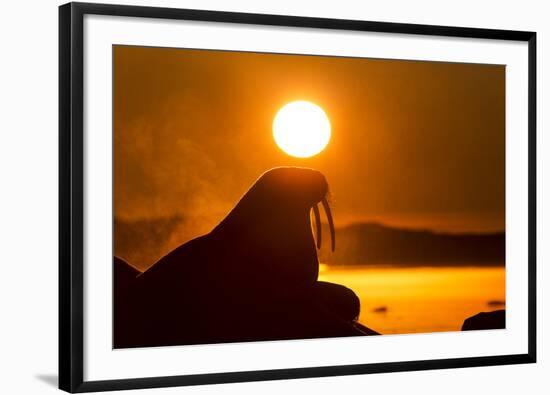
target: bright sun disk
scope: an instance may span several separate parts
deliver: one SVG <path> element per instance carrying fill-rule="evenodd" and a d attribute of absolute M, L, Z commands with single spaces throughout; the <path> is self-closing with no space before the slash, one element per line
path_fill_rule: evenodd
<path fill-rule="evenodd" d="M 330 122 L 326 114 L 321 107 L 311 102 L 305 101 L 294 101 L 283 106 L 276 115 L 273 122 L 273 135 L 276 143 L 283 151 L 292 156 L 303 158 L 310 157 L 317 154 L 323 150 L 329 142 L 331 135 L 331 127 Z"/>

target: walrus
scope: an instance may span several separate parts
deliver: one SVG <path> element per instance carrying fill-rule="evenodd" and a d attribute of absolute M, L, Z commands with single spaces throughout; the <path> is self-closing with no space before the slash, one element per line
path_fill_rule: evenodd
<path fill-rule="evenodd" d="M 331 234 L 331 248 L 335 249 L 335 233 L 333 219 L 327 197 L 329 188 L 325 177 L 316 170 L 293 167 L 278 167 L 263 173 L 225 218 L 209 233 L 194 239 L 178 247 L 163 257 L 143 273 L 136 274 L 134 280 L 120 285 L 125 289 L 115 293 L 114 348 L 123 347 L 208 343 L 239 341 L 362 335 L 370 331 L 354 324 L 359 314 L 359 299 L 351 290 L 341 285 L 317 281 L 319 266 L 317 251 L 322 241 L 319 203 L 324 209 Z M 115 272 L 125 279 L 135 273 L 128 263 L 117 259 L 114 264 L 125 267 Z M 316 241 L 313 236 L 309 212 L 313 212 L 316 224 Z"/>

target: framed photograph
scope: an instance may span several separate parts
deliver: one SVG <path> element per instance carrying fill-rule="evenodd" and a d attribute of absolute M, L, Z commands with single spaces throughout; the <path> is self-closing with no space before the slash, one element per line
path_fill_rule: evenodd
<path fill-rule="evenodd" d="M 59 387 L 70 392 L 82 392 L 527 363 L 536 361 L 536 157 L 536 33 L 529 32 L 210 11 L 78 3 L 69 3 L 59 8 L 59 254 Z"/>

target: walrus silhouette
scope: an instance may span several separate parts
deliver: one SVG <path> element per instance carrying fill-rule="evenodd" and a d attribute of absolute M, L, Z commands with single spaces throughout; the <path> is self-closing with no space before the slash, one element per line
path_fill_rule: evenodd
<path fill-rule="evenodd" d="M 136 274 L 135 269 L 121 260 L 115 258 L 115 292 L 114 343 L 116 348 L 126 347 L 205 343 L 360 335 L 376 333 L 355 323 L 359 313 L 359 298 L 349 289 L 340 285 L 317 281 L 319 264 L 316 247 L 320 248 L 322 242 L 319 202 L 324 207 L 331 236 L 331 248 L 335 248 L 335 231 L 330 207 L 327 201 L 328 184 L 324 176 L 316 170 L 292 167 L 280 167 L 265 172 L 245 194 L 231 211 L 210 233 L 187 242 L 163 257 L 145 272 Z M 312 210 L 315 218 L 317 241 L 313 237 L 310 216 Z"/>

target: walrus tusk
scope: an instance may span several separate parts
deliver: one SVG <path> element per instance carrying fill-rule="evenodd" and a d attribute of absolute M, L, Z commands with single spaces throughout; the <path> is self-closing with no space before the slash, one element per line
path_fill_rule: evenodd
<path fill-rule="evenodd" d="M 321 248 L 321 224 L 319 208 L 318 207 L 316 203 L 312 208 L 314 213 L 316 230 L 316 235 L 317 243 L 316 241 L 317 246 L 317 250 Z"/>
<path fill-rule="evenodd" d="M 331 237 L 331 249 L 334 253 L 335 247 L 335 230 L 332 216 L 331 212 L 330 207 L 326 198 L 326 197 L 322 199 L 322 204 L 324 208 L 327 218 L 329 226 Z"/>

